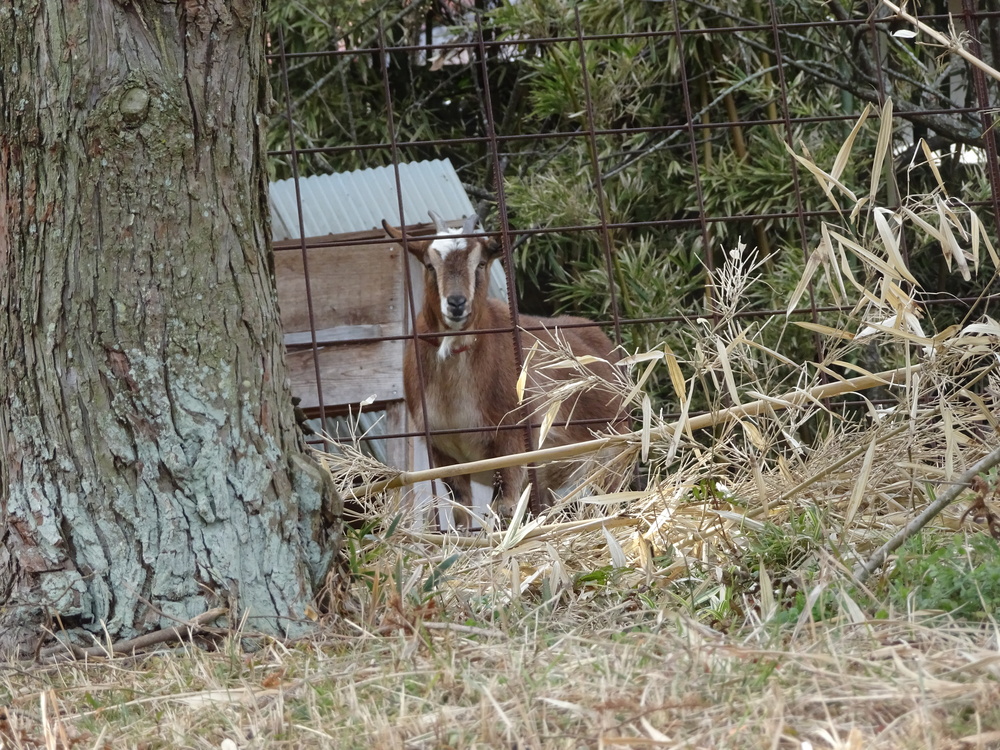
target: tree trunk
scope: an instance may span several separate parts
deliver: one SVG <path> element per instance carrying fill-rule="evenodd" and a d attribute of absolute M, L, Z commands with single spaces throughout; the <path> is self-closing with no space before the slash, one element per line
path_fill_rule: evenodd
<path fill-rule="evenodd" d="M 3 108 L 0 153 L 0 342 L 4 366 L 0 379 L 0 633 L 8 633 L 3 646 L 24 646 L 43 621 L 58 627 L 81 626 L 119 638 L 170 625 L 222 604 L 251 629 L 286 635 L 302 632 L 306 607 L 340 544 L 339 503 L 327 474 L 304 454 L 290 404 L 270 255 L 262 120 L 270 101 L 264 58 L 263 8 L 250 0 L 192 2 L 15 0 L 0 6 L 0 92 Z"/>

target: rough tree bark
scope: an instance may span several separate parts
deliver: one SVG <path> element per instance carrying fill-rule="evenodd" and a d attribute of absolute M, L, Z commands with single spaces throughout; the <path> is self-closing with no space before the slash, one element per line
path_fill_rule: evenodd
<path fill-rule="evenodd" d="M 290 404 L 268 244 L 269 232 L 261 122 L 270 102 L 265 66 L 263 8 L 252 0 L 164 2 L 160 0 L 16 0 L 0 4 L 0 270 L 0 348 L 4 369 L 0 376 L 0 629 L 6 646 L 24 646 L 45 622 L 104 631 L 116 639 L 172 624 L 223 603 L 249 618 L 247 627 L 279 634 L 301 633 L 304 611 L 339 545 L 338 502 L 327 475 L 304 454 Z"/>

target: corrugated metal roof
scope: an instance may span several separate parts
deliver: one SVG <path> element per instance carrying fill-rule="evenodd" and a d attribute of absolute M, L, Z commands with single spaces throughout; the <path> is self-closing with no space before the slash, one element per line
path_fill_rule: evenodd
<path fill-rule="evenodd" d="M 336 174 L 301 177 L 298 181 L 301 198 L 304 235 L 308 237 L 368 230 L 380 227 L 383 217 L 397 226 L 400 222 L 394 166 L 381 167 Z M 429 210 L 434 210 L 447 220 L 461 219 L 472 214 L 474 209 L 450 161 L 446 159 L 398 164 L 404 211 L 403 224 L 427 223 Z M 300 238 L 294 179 L 271 182 L 270 188 L 273 240 Z"/>

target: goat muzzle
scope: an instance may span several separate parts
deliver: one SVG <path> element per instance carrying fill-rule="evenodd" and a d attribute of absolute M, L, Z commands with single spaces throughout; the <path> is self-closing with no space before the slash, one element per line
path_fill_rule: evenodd
<path fill-rule="evenodd" d="M 465 323 L 469 316 L 469 310 L 467 305 L 468 299 L 463 295 L 455 294 L 457 295 L 449 295 L 446 300 L 446 318 L 450 326 L 455 327 Z"/>

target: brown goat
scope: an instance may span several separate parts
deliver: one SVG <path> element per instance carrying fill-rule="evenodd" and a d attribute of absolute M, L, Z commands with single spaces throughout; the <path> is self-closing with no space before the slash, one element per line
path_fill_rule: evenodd
<path fill-rule="evenodd" d="M 520 372 L 515 352 L 511 315 L 507 303 L 487 296 L 489 264 L 502 255 L 497 241 L 487 237 L 451 237 L 473 232 L 478 217 L 472 215 L 461 229 L 449 229 L 437 214 L 430 212 L 438 233 L 435 238 L 418 240 L 408 237 L 405 246 L 425 267 L 423 307 L 416 320 L 417 341 L 409 340 L 404 357 L 404 383 L 407 406 L 418 425 L 429 430 L 432 459 L 438 467 L 526 451 L 526 429 L 491 429 L 461 433 L 435 434 L 447 430 L 472 430 L 517 424 L 529 417 L 527 406 L 517 404 L 516 383 Z M 550 349 L 556 348 L 555 331 L 575 356 L 591 355 L 605 361 L 586 365 L 590 371 L 607 379 L 613 379 L 612 364 L 619 359 L 609 338 L 595 326 L 562 328 L 591 322 L 577 317 L 536 318 L 520 314 L 522 361 L 536 340 Z M 560 445 L 591 439 L 591 430 L 625 430 L 621 399 L 607 391 L 583 391 L 563 405 L 545 439 L 545 445 Z M 494 477 L 493 511 L 501 518 L 509 518 L 526 483 L 528 472 L 523 466 L 497 470 Z M 456 527 L 468 528 L 472 478 L 466 475 L 444 480 L 458 504 L 454 509 Z M 565 464 L 549 464 L 535 470 L 544 503 L 552 501 L 549 493 L 570 481 L 574 468 Z M 528 365 L 528 385 L 572 377 L 568 369 L 547 369 L 544 377 Z M 385 232 L 403 245 L 401 231 L 383 220 Z M 532 448 L 537 447 L 539 431 L 536 426 L 532 435 Z M 570 412 L 575 420 L 600 420 L 589 424 L 569 422 Z M 432 334 L 466 331 L 463 335 L 436 336 Z M 508 329 L 501 333 L 481 333 L 493 329 Z"/>

